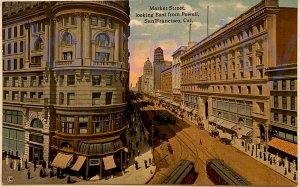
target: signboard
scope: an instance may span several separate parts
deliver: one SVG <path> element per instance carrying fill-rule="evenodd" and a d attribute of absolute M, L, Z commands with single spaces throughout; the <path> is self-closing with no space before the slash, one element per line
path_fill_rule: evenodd
<path fill-rule="evenodd" d="M 100 159 L 89 159 L 89 166 L 95 166 L 100 165 Z"/>

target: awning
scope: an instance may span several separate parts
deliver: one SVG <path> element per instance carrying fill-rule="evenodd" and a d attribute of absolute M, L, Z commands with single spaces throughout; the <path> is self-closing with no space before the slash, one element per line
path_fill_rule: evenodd
<path fill-rule="evenodd" d="M 236 124 L 228 121 L 223 120 L 223 122 L 219 125 L 227 129 L 232 129 L 235 125 L 236 127 Z"/>
<path fill-rule="evenodd" d="M 209 116 L 208 121 L 212 122 L 216 122 L 213 120 L 216 120 L 216 117 L 212 116 Z"/>
<path fill-rule="evenodd" d="M 74 155 L 70 154 L 58 153 L 51 164 L 53 166 L 57 168 L 65 169 L 67 167 L 73 156 Z"/>
<path fill-rule="evenodd" d="M 116 165 L 114 161 L 113 155 L 109 156 L 107 156 L 103 158 L 103 159 L 105 170 L 109 170 L 113 168 L 116 168 Z"/>
<path fill-rule="evenodd" d="M 76 161 L 76 162 L 71 169 L 77 171 L 79 171 L 84 163 L 86 159 L 87 158 L 83 156 L 79 156 Z"/>
<path fill-rule="evenodd" d="M 272 140 L 268 142 L 268 145 L 277 149 L 293 156 L 297 157 L 297 144 L 292 143 L 284 140 L 282 140 L 278 138 L 272 138 Z"/>
<path fill-rule="evenodd" d="M 232 136 L 231 134 L 227 133 L 221 133 L 219 134 L 220 138 L 223 138 L 231 140 Z"/>
<path fill-rule="evenodd" d="M 236 130 L 235 130 L 238 135 L 249 136 L 251 136 L 252 135 L 253 129 L 248 127 L 242 126 L 238 127 L 237 126 Z"/>
<path fill-rule="evenodd" d="M 172 102 L 172 105 L 179 107 L 180 107 L 180 104 L 175 102 Z"/>

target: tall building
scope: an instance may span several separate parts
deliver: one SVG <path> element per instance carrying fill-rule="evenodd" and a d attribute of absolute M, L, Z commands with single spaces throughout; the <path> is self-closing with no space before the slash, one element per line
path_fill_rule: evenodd
<path fill-rule="evenodd" d="M 271 67 L 265 70 L 269 78 L 270 95 L 271 93 L 270 104 L 271 111 L 270 116 L 270 129 L 269 133 L 270 137 L 268 144 L 272 149 L 271 151 L 275 153 L 280 153 L 281 156 L 287 157 L 291 160 L 297 160 L 297 61 L 289 64 L 282 64 L 275 67 Z"/>
<path fill-rule="evenodd" d="M 138 93 L 142 93 L 142 82 L 143 74 L 142 76 L 138 78 L 137 87 L 137 91 Z"/>
<path fill-rule="evenodd" d="M 159 99 L 160 100 L 164 103 L 169 107 L 172 105 L 172 67 L 168 67 L 170 68 L 167 68 L 161 72 L 161 85 Z"/>
<path fill-rule="evenodd" d="M 198 108 L 198 114 L 205 124 L 208 129 L 209 124 L 221 129 L 225 132 L 246 140 L 255 144 L 265 144 L 269 140 L 268 135 L 268 131 L 270 127 L 270 91 L 266 69 L 278 65 L 296 61 L 297 9 L 278 7 L 278 0 L 262 0 L 262 1 L 226 25 L 210 35 L 186 51 L 181 58 L 182 64 L 181 68 L 182 74 L 181 85 L 184 101 Z M 289 18 L 289 22 L 283 21 Z"/>
<path fill-rule="evenodd" d="M 30 161 L 53 160 L 52 165 L 63 169 L 73 165 L 72 170 L 81 171 L 87 178 L 96 174 L 102 175 L 103 171 L 121 167 L 124 162 L 124 146 L 126 142 L 125 130 L 126 126 L 126 96 L 129 87 L 128 78 L 129 68 L 128 64 L 129 8 L 129 1 L 72 2 L 66 1 L 62 2 L 9 2 L 3 3 L 3 69 L 3 115 L 4 119 L 3 132 L 3 146 L 4 150 L 18 151 L 19 155 L 23 152 L 24 158 Z M 85 164 L 84 171 L 79 169 Z"/>
<path fill-rule="evenodd" d="M 144 94 L 151 95 L 152 97 L 153 93 L 153 70 L 152 65 L 148 57 L 147 60 L 144 65 L 143 71 L 142 86 L 142 91 Z"/>
<path fill-rule="evenodd" d="M 154 86 L 154 90 L 156 91 L 160 89 L 160 77 L 161 71 L 165 68 L 164 65 L 164 57 L 163 50 L 159 47 L 155 49 L 154 53 L 153 70 Z"/>
<path fill-rule="evenodd" d="M 175 108 L 179 109 L 181 105 L 181 96 L 180 85 L 181 73 L 180 66 L 181 68 L 180 62 L 181 64 L 180 58 L 186 49 L 186 47 L 185 46 L 181 46 L 173 53 L 172 72 L 172 95 L 173 93 L 172 100 L 173 100 L 172 104 L 173 104 Z"/>

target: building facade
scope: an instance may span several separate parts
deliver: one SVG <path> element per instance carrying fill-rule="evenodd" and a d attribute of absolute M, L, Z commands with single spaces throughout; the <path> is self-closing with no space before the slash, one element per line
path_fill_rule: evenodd
<path fill-rule="evenodd" d="M 270 116 L 270 131 L 269 129 L 270 140 L 267 144 L 274 150 L 270 150 L 292 160 L 297 160 L 297 65 L 295 61 L 294 63 L 276 66 L 277 67 L 271 67 L 266 70 L 269 78 L 269 84 L 271 93 L 270 104 L 271 111 Z"/>
<path fill-rule="evenodd" d="M 167 68 L 161 72 L 161 83 L 160 94 L 159 99 L 161 103 L 165 103 L 163 104 L 169 108 L 172 104 L 172 67 L 168 67 L 170 68 Z"/>
<path fill-rule="evenodd" d="M 129 5 L 128 1 L 112 2 L 101 1 L 97 2 L 20 2 L 4 3 L 3 12 L 3 76 L 5 97 L 3 102 L 4 116 L 8 116 L 17 113 L 17 122 L 14 117 L 8 120 L 7 125 L 9 129 L 9 145 L 15 135 L 11 136 L 11 129 L 17 128 L 16 135 L 21 131 L 25 134 L 16 137 L 24 137 L 24 157 L 30 161 L 35 159 L 48 161 L 53 160 L 52 164 L 62 168 L 68 166 L 73 163 L 80 162 L 80 168 L 73 168 L 79 171 L 82 165 L 85 165 L 84 175 L 88 177 L 96 173 L 101 175 L 104 170 L 112 169 L 107 167 L 107 159 L 115 164 L 116 168 L 120 168 L 124 159 L 124 146 L 126 142 L 125 132 L 126 126 L 126 96 L 129 87 L 128 82 L 129 65 L 128 67 Z M 21 150 L 21 141 L 17 140 L 16 150 Z M 15 124 L 11 124 L 12 119 Z"/>
<path fill-rule="evenodd" d="M 138 77 L 137 87 L 137 91 L 138 93 L 142 93 L 142 81 L 143 75 L 140 77 Z"/>
<path fill-rule="evenodd" d="M 243 138 L 256 144 L 265 144 L 268 140 L 268 131 L 270 124 L 270 90 L 268 84 L 268 78 L 265 72 L 267 68 L 276 66 L 278 64 L 284 64 L 292 61 L 296 61 L 296 37 L 297 9 L 278 7 L 278 0 L 264 0 L 259 3 L 220 29 L 210 35 L 186 51 L 181 58 L 182 64 L 181 69 L 182 73 L 181 86 L 184 99 L 192 98 L 193 104 L 198 106 L 198 114 L 200 118 L 205 123 L 206 128 L 210 128 L 209 124 L 221 129 L 225 132 L 234 135 L 238 138 Z M 289 17 L 289 22 L 283 21 Z"/>
<path fill-rule="evenodd" d="M 143 72 L 142 85 L 142 89 L 144 94 L 152 96 L 153 94 L 153 70 L 152 65 L 148 57 L 147 60 L 144 65 Z"/>
<path fill-rule="evenodd" d="M 160 89 L 161 82 L 160 77 L 161 72 L 164 68 L 164 57 L 163 50 L 159 47 L 155 49 L 154 53 L 153 70 L 154 87 L 155 92 L 156 91 Z"/>

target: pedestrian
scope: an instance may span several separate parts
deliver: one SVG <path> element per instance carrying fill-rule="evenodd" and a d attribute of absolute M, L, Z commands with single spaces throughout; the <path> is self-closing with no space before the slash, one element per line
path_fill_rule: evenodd
<path fill-rule="evenodd" d="M 202 142 L 200 138 L 200 145 L 202 145 Z"/>
<path fill-rule="evenodd" d="M 13 169 L 13 160 L 11 158 L 10 164 L 10 168 Z"/>
<path fill-rule="evenodd" d="M 28 179 L 32 178 L 30 176 L 30 169 L 28 169 L 27 173 Z"/>
<path fill-rule="evenodd" d="M 129 164 L 130 159 L 128 157 L 126 163 L 128 168 Z"/>
<path fill-rule="evenodd" d="M 270 161 L 270 152 L 268 155 L 268 161 Z"/>
<path fill-rule="evenodd" d="M 53 168 L 52 166 L 50 169 L 50 173 L 49 171 L 50 175 L 50 178 L 54 177 L 54 173 Z"/>
<path fill-rule="evenodd" d="M 37 161 L 38 160 L 34 159 L 34 171 L 36 171 L 37 165 Z"/>
<path fill-rule="evenodd" d="M 11 156 L 11 152 L 10 149 L 8 153 L 9 157 Z"/>
<path fill-rule="evenodd" d="M 264 161 L 266 161 L 266 153 L 264 151 Z"/>
<path fill-rule="evenodd" d="M 293 179 L 296 180 L 296 170 L 294 173 Z"/>
<path fill-rule="evenodd" d="M 70 175 L 69 174 L 67 181 L 68 184 L 71 183 Z"/>
<path fill-rule="evenodd" d="M 57 174 L 56 172 L 57 178 L 61 177 L 59 176 L 60 174 L 60 170 L 61 169 L 57 168 Z"/>
<path fill-rule="evenodd" d="M 13 150 L 11 154 L 12 158 L 14 158 L 14 155 Z"/>
<path fill-rule="evenodd" d="M 4 155 L 3 158 L 6 159 L 7 153 L 7 151 L 4 151 Z"/>
<path fill-rule="evenodd" d="M 14 160 L 14 164 L 13 169 L 16 170 L 17 168 L 17 162 L 15 158 Z"/>
<path fill-rule="evenodd" d="M 7 166 L 9 163 L 9 155 L 7 154 L 5 159 L 6 163 Z"/>
<path fill-rule="evenodd" d="M 148 166 L 147 165 L 147 160 L 144 160 L 145 168 L 146 170 Z"/>
<path fill-rule="evenodd" d="M 152 161 L 150 157 L 149 159 L 149 165 L 153 164 L 152 163 Z"/>
<path fill-rule="evenodd" d="M 123 165 L 122 168 L 123 173 L 125 174 L 126 173 L 125 168 L 126 170 L 125 165 Z"/>
<path fill-rule="evenodd" d="M 285 167 L 284 174 L 285 175 L 287 175 L 287 171 Z"/>
<path fill-rule="evenodd" d="M 40 175 L 41 179 L 43 175 L 43 171 L 41 167 L 40 169 Z"/>
<path fill-rule="evenodd" d="M 138 169 L 138 163 L 139 162 L 135 161 L 135 167 L 137 171 Z"/>
<path fill-rule="evenodd" d="M 270 165 L 272 165 L 272 160 L 273 160 L 271 156 L 270 161 Z"/>
<path fill-rule="evenodd" d="M 139 149 L 137 153 L 138 155 L 139 156 L 140 156 L 140 152 Z"/>
<path fill-rule="evenodd" d="M 18 171 L 21 171 L 21 165 L 19 161 L 18 166 Z"/>
<path fill-rule="evenodd" d="M 16 157 L 18 157 L 18 151 L 16 151 Z"/>
<path fill-rule="evenodd" d="M 25 163 L 25 168 L 26 170 L 28 166 L 28 162 L 26 158 Z"/>

